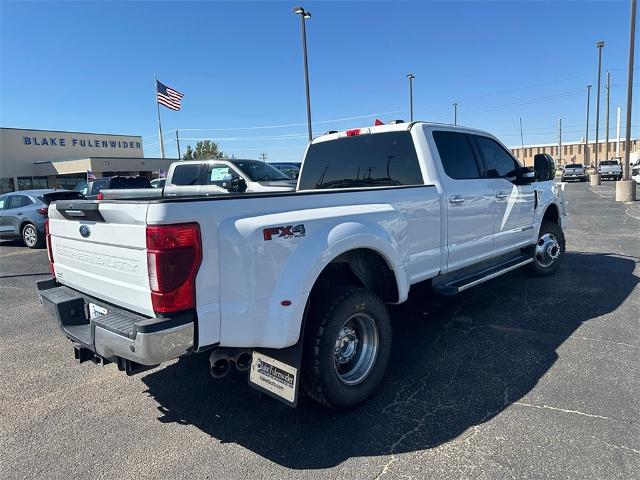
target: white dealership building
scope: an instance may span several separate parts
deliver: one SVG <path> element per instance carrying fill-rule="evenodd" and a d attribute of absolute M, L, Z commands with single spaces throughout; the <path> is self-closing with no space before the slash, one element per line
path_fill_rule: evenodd
<path fill-rule="evenodd" d="M 0 193 L 35 188 L 72 188 L 81 181 L 86 179 L 87 171 L 91 171 L 96 177 L 116 175 L 142 175 L 151 178 L 157 175 L 160 170 L 166 170 L 175 159 L 145 158 L 141 136 L 91 133 L 87 132 L 54 131 L 11 128 L 0 128 Z"/>

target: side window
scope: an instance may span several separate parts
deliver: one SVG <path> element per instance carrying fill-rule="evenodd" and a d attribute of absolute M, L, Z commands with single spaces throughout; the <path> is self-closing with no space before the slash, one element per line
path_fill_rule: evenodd
<path fill-rule="evenodd" d="M 19 208 L 30 205 L 32 203 L 33 203 L 29 197 L 22 195 L 14 195 L 9 197 L 8 204 L 7 208 L 11 209 L 15 208 Z"/>
<path fill-rule="evenodd" d="M 91 191 L 90 195 L 96 195 L 103 189 L 107 186 L 108 179 L 103 179 L 105 180 L 96 180 L 92 182 Z"/>
<path fill-rule="evenodd" d="M 229 166 L 224 164 L 214 164 L 216 163 L 208 165 L 205 181 L 205 185 L 215 185 L 226 189 L 230 189 L 232 180 L 240 179 L 237 172 Z"/>
<path fill-rule="evenodd" d="M 180 186 L 197 185 L 199 184 L 199 180 L 200 164 L 189 164 L 185 165 L 176 166 L 171 177 L 171 184 Z"/>
<path fill-rule="evenodd" d="M 2 196 L 1 198 L 0 196 L 0 210 L 2 210 L 4 209 L 6 204 L 7 204 L 7 198 L 6 196 Z"/>
<path fill-rule="evenodd" d="M 472 147 L 466 134 L 458 132 L 438 131 L 434 131 L 433 135 L 443 167 L 447 176 L 453 179 L 477 179 L 481 178 L 480 173 Z"/>
<path fill-rule="evenodd" d="M 475 141 L 484 163 L 488 178 L 501 178 L 514 179 L 516 175 L 517 162 L 512 158 L 502 146 L 492 139 L 486 137 L 474 135 Z"/>

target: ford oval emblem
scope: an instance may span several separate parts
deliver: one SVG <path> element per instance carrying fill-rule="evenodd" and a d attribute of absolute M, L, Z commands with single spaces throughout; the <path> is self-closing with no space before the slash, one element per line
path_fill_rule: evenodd
<path fill-rule="evenodd" d="M 79 231 L 82 237 L 86 238 L 89 237 L 91 232 L 90 231 L 89 227 L 85 225 L 81 225 L 79 229 Z"/>

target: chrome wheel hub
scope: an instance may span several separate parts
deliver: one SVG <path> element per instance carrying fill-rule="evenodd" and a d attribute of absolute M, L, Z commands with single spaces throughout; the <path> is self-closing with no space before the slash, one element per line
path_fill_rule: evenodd
<path fill-rule="evenodd" d="M 335 353 L 335 360 L 338 364 L 343 365 L 350 362 L 356 354 L 357 350 L 358 342 L 356 331 L 352 328 L 348 326 L 343 326 L 336 341 L 334 353 Z"/>
<path fill-rule="evenodd" d="M 552 233 L 547 233 L 540 237 L 536 245 L 535 256 L 536 261 L 541 267 L 550 267 L 560 255 L 561 252 L 560 245 L 556 237 Z"/>
<path fill-rule="evenodd" d="M 377 326 L 374 319 L 366 313 L 357 313 L 348 318 L 341 327 L 335 342 L 334 353 L 334 364 L 339 380 L 348 385 L 356 385 L 365 380 L 373 368 L 377 357 L 379 346 L 379 339 Z"/>
<path fill-rule="evenodd" d="M 37 242 L 36 233 L 34 228 L 29 226 L 25 228 L 24 233 L 24 237 L 25 243 L 29 246 L 33 246 Z"/>

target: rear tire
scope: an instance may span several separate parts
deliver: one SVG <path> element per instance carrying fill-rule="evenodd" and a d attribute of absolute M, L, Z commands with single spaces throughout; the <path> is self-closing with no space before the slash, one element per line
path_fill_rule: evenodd
<path fill-rule="evenodd" d="M 366 289 L 354 286 L 336 286 L 312 300 L 307 320 L 303 352 L 302 387 L 306 394 L 317 402 L 336 410 L 343 410 L 352 408 L 363 402 L 373 394 L 384 376 L 390 355 L 391 341 L 391 324 L 385 304 L 374 294 Z"/>
<path fill-rule="evenodd" d="M 28 223 L 23 226 L 22 231 L 22 239 L 24 244 L 29 248 L 33 249 L 38 248 L 42 248 L 44 244 L 44 237 L 38 233 L 37 228 L 32 223 Z"/>
<path fill-rule="evenodd" d="M 533 261 L 523 267 L 523 271 L 529 275 L 535 277 L 542 277 L 554 274 L 558 269 L 564 258 L 566 244 L 564 234 L 559 225 L 553 222 L 543 221 L 539 233 L 537 241 L 533 248 Z"/>

